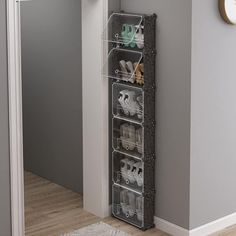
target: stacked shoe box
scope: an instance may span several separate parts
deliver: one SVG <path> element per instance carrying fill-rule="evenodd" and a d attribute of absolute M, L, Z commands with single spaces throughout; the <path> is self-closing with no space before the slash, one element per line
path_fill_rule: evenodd
<path fill-rule="evenodd" d="M 114 216 L 138 227 L 144 230 L 153 227 L 155 188 L 155 101 L 155 57 L 156 53 L 155 48 L 156 15 L 142 15 L 128 14 L 123 13 L 113 13 L 109 19 L 104 35 L 104 40 L 111 44 L 107 62 L 104 67 L 104 75 L 112 80 L 112 149 L 112 212 Z"/>

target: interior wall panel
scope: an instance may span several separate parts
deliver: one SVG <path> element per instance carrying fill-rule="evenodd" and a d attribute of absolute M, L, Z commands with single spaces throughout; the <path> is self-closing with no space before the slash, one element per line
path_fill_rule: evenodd
<path fill-rule="evenodd" d="M 82 151 L 82 89 L 81 54 L 81 1 L 73 0 L 40 0 L 36 1 L 27 1 L 21 3 L 22 40 L 22 60 L 23 82 L 23 111 L 24 133 L 24 159 L 25 169 L 77 192 L 82 192 L 83 186 Z"/>

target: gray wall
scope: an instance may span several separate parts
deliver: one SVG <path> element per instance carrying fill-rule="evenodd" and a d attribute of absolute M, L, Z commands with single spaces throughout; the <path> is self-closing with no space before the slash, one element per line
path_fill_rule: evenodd
<path fill-rule="evenodd" d="M 10 221 L 11 223 L 10 212 L 10 183 L 9 162 L 9 144 L 8 121 L 8 101 L 7 70 L 7 63 L 6 40 L 6 21 L 5 8 L 6 10 L 5 0 L 0 0 L 0 190 L 1 188 L 0 195 L 0 234 L 6 236 L 11 236 L 11 228 Z"/>
<path fill-rule="evenodd" d="M 225 24 L 222 20 L 218 12 L 218 5 L 216 0 L 201 1 L 197 0 L 193 0 L 192 25 L 192 59 L 191 124 L 191 185 L 190 229 L 196 227 L 227 215 L 236 212 L 236 190 L 235 186 L 236 178 L 236 121 L 236 60 L 236 27 Z"/>
<path fill-rule="evenodd" d="M 25 169 L 66 187 L 78 192 L 82 192 L 82 111 L 81 45 L 81 1 L 75 0 L 39 0 L 30 2 L 23 2 L 21 7 L 22 27 L 23 100 L 24 142 L 24 159 Z"/>
<path fill-rule="evenodd" d="M 189 224 L 189 177 L 190 165 L 189 161 L 190 151 L 190 99 L 191 59 L 191 1 L 187 0 L 121 0 L 121 8 L 127 12 L 148 13 L 158 13 L 158 36 L 157 41 L 158 55 L 157 78 L 158 88 L 156 101 L 157 121 L 157 134 L 156 151 L 157 149 L 156 182 L 157 195 L 156 202 L 156 215 L 161 218 L 183 227 L 188 228 Z"/>
<path fill-rule="evenodd" d="M 115 11 L 120 11 L 121 3 L 121 1 L 119 0 L 109 0 L 108 5 L 109 14 L 110 14 Z"/>

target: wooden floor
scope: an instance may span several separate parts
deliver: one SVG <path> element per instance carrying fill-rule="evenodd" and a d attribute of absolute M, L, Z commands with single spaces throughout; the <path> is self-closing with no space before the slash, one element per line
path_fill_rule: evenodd
<path fill-rule="evenodd" d="M 230 227 L 222 231 L 211 235 L 212 236 L 236 236 L 236 225 L 231 227 Z"/>
<path fill-rule="evenodd" d="M 29 172 L 25 172 L 25 216 L 26 236 L 59 236 L 66 233 L 71 232 L 85 226 L 101 221 L 101 219 L 83 210 L 82 205 L 82 196 L 69 190 L 48 181 Z M 134 236 L 166 236 L 168 235 L 155 229 L 150 230 L 145 233 L 127 224 L 110 217 L 103 220 L 102 221 L 113 226 L 118 228 Z"/>
<path fill-rule="evenodd" d="M 83 210 L 82 203 L 82 196 L 69 190 L 48 181 L 29 172 L 25 172 L 25 214 L 26 236 L 60 236 L 66 233 L 71 232 L 85 226 L 101 221 L 101 219 Z M 152 229 L 146 232 L 143 232 L 127 224 L 110 217 L 103 220 L 102 221 L 134 236 L 169 236 L 166 234 L 156 229 Z M 236 226 L 234 226 L 211 236 L 236 236 Z"/>

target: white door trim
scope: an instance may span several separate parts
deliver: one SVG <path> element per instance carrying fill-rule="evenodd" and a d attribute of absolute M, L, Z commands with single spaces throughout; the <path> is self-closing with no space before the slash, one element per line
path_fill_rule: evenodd
<path fill-rule="evenodd" d="M 108 0 L 82 0 L 82 71 L 83 110 L 83 164 L 84 176 L 83 181 L 84 209 L 92 213 L 101 217 L 105 217 L 109 215 L 109 173 L 108 168 L 109 134 L 108 130 L 109 126 L 108 113 L 108 81 L 102 77 L 102 70 L 104 54 L 106 53 L 102 40 L 102 33 L 108 17 Z"/>
<path fill-rule="evenodd" d="M 11 204 L 12 226 L 12 236 L 24 236 L 24 195 L 23 172 L 23 153 L 22 110 L 21 67 L 21 57 L 20 46 L 21 42 L 20 31 L 20 8 L 18 4 L 15 0 L 7 0 L 7 26 L 8 48 L 8 70 L 9 104 L 9 121 L 10 155 L 10 163 L 11 185 Z"/>
<path fill-rule="evenodd" d="M 83 157 L 84 161 L 84 184 L 86 184 L 84 191 L 84 208 L 100 217 L 105 217 L 109 215 L 109 205 L 108 160 L 108 104 L 107 100 L 108 96 L 108 82 L 103 80 L 101 75 L 102 57 L 103 59 L 102 37 L 101 37 L 103 26 L 107 18 L 108 10 L 108 0 L 82 0 L 82 10 L 83 16 L 82 25 L 84 34 L 86 27 L 97 39 L 89 40 L 83 40 L 83 116 L 84 120 L 83 125 L 83 137 L 84 153 Z M 22 117 L 22 91 L 21 68 L 20 15 L 20 8 L 17 0 L 7 0 L 7 26 L 8 56 L 8 75 L 9 97 L 9 125 L 10 147 L 10 162 L 11 184 L 11 204 L 12 226 L 12 236 L 24 236 L 24 193 L 23 170 L 23 140 Z M 93 69 L 96 74 L 97 82 L 96 98 L 100 100 L 99 107 L 95 101 L 89 108 L 85 102 L 89 100 L 87 95 L 91 92 L 88 81 L 92 82 L 91 73 Z M 94 129 L 89 129 L 87 119 L 93 119 L 100 131 Z M 85 64 L 90 62 L 88 59 L 88 52 L 95 62 L 96 66 Z M 91 42 L 96 50 L 92 52 L 84 51 L 85 48 L 91 47 Z M 93 172 L 91 172 L 91 166 L 93 166 L 93 157 L 98 164 Z M 88 110 L 99 111 L 96 117 L 88 117 L 92 114 Z M 91 156 L 89 150 L 93 149 L 97 156 Z M 94 143 L 94 147 L 91 147 L 91 141 L 91 137 Z M 91 24 L 91 22 L 96 22 L 96 24 Z M 90 28 L 87 28 L 88 24 Z"/>

